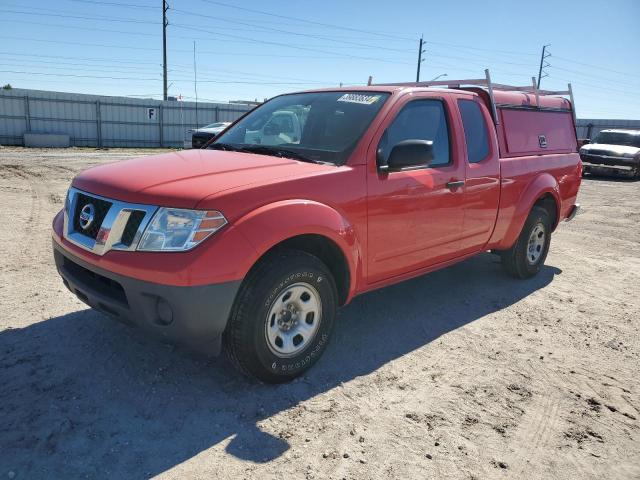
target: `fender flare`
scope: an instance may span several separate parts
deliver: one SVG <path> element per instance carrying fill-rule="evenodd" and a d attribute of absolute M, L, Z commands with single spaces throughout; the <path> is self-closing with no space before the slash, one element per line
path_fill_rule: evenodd
<path fill-rule="evenodd" d="M 362 246 L 353 227 L 342 214 L 335 209 L 325 204 L 314 201 L 302 199 L 293 199 L 280 201 L 264 205 L 256 209 L 234 221 L 234 227 L 238 229 L 253 248 L 252 252 L 243 269 L 245 275 L 265 253 L 280 243 L 297 236 L 313 234 L 322 236 L 333 242 L 341 251 L 346 261 L 349 273 L 349 291 L 347 297 L 347 303 L 353 296 L 356 289 L 357 279 L 362 276 L 363 257 Z"/>
<path fill-rule="evenodd" d="M 551 174 L 544 172 L 538 175 L 528 184 L 519 197 L 516 208 L 513 214 L 508 228 L 499 246 L 499 249 L 505 249 L 509 248 L 515 243 L 523 228 L 527 218 L 535 203 L 546 194 L 550 194 L 554 199 L 556 206 L 556 225 L 552 226 L 555 228 L 560 217 L 561 201 L 558 182 Z"/>

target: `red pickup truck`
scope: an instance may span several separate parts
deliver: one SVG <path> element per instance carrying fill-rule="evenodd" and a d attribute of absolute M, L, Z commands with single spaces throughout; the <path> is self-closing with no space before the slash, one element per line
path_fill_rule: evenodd
<path fill-rule="evenodd" d="M 150 156 L 91 168 L 74 178 L 63 209 L 53 220 L 53 248 L 56 265 L 65 285 L 84 302 L 100 311 L 206 354 L 218 354 L 223 346 L 240 370 L 267 382 L 285 382 L 308 370 L 324 351 L 334 326 L 337 307 L 347 304 L 356 295 L 439 269 L 489 250 L 499 253 L 508 275 L 525 279 L 538 273 L 547 256 L 551 235 L 561 220 L 571 220 L 579 208 L 576 202 L 581 176 L 572 104 L 563 94 L 494 84 L 487 80 L 386 85 L 309 91 L 278 96 L 249 112 L 203 149 Z"/>

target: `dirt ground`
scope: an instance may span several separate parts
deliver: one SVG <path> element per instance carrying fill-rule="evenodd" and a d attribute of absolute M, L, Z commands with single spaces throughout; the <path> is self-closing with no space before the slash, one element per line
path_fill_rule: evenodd
<path fill-rule="evenodd" d="M 274 387 L 253 383 L 238 375 L 224 358 L 201 360 L 182 350 L 156 342 L 89 309 L 65 290 L 52 262 L 49 228 L 74 174 L 92 165 L 154 152 L 137 150 L 34 150 L 0 147 L 0 401 L 0 478 L 133 478 L 388 479 L 458 478 L 465 479 L 640 479 L 640 297 L 640 181 L 586 178 L 579 198 L 586 212 L 555 232 L 547 265 L 537 278 L 515 282 L 504 275 L 496 256 L 486 254 L 433 274 L 359 297 L 341 311 L 332 344 L 309 375 L 291 384 Z"/>

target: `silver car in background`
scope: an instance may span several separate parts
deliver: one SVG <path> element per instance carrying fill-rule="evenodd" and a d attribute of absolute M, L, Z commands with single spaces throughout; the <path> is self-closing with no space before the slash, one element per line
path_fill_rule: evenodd
<path fill-rule="evenodd" d="M 190 136 L 191 140 L 191 148 L 201 148 L 210 140 L 216 136 L 229 126 L 232 122 L 217 122 L 205 126 L 201 128 L 187 131 Z"/>
<path fill-rule="evenodd" d="M 635 178 L 640 178 L 640 130 L 607 129 L 602 131 L 589 143 L 580 148 L 580 156 L 583 163 L 583 172 L 588 173 L 604 172 L 609 173 L 624 173 Z"/>

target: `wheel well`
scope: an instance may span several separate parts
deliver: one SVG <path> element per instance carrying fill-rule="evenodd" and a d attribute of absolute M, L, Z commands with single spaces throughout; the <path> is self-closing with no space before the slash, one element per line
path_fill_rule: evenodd
<path fill-rule="evenodd" d="M 555 229 L 557 225 L 558 215 L 558 207 L 555 199 L 549 192 L 541 197 L 535 202 L 534 206 L 539 206 L 547 210 L 549 214 L 552 221 L 553 229 Z"/>
<path fill-rule="evenodd" d="M 333 275 L 336 285 L 338 293 L 339 304 L 343 305 L 346 301 L 348 295 L 350 283 L 350 276 L 349 267 L 343 252 L 337 244 L 325 236 L 314 234 L 306 234 L 293 237 L 283 241 L 275 245 L 264 254 L 261 259 L 279 249 L 290 249 L 302 251 L 313 255 L 320 259 L 327 267 Z"/>

